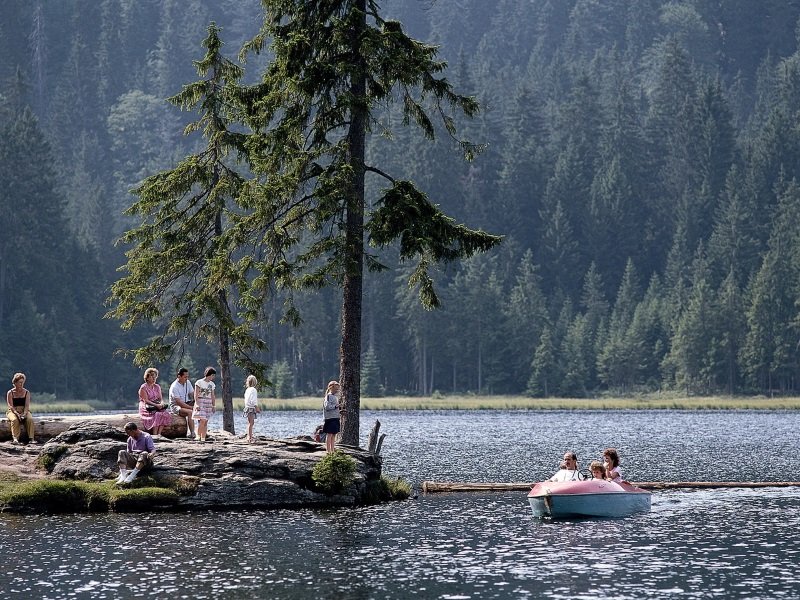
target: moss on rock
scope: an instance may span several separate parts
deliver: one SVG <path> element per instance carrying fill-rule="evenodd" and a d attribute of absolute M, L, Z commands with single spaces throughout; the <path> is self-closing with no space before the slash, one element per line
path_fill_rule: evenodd
<path fill-rule="evenodd" d="M 82 481 L 39 480 L 28 482 L 8 482 L 0 488 L 0 511 L 31 513 L 59 513 L 117 511 L 144 511 L 172 507 L 178 503 L 180 495 L 176 490 L 160 487 L 147 487 L 125 488 L 116 487 L 112 482 L 95 483 Z"/>

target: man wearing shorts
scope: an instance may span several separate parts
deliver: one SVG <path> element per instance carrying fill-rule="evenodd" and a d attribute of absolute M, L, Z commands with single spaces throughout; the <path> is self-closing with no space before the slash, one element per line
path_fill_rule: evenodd
<path fill-rule="evenodd" d="M 189 381 L 189 376 L 188 369 L 181 367 L 178 371 L 176 380 L 171 385 L 169 391 L 169 409 L 172 414 L 184 417 L 187 423 L 187 438 L 191 439 L 195 438 L 194 422 L 192 415 L 195 400 L 189 396 L 193 396 L 193 386 Z"/>

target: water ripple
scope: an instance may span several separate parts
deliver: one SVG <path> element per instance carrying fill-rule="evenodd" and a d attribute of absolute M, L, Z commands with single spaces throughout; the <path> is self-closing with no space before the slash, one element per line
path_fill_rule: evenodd
<path fill-rule="evenodd" d="M 0 545 L 5 558 L 0 583 L 5 598 L 98 599 L 161 596 L 176 600 L 334 597 L 347 599 L 400 598 L 472 599 L 483 598 L 611 599 L 670 598 L 800 598 L 794 567 L 800 557 L 800 488 L 674 490 L 654 492 L 652 512 L 621 520 L 540 521 L 532 518 L 524 493 L 427 495 L 405 503 L 344 510 L 201 512 L 189 514 L 25 516 L 1 515 Z M 641 479 L 793 479 L 789 474 L 800 472 L 795 437 L 799 416 L 773 413 L 666 413 L 658 415 L 635 413 L 519 413 L 463 414 L 459 413 L 381 414 L 387 434 L 386 470 L 420 479 L 521 480 L 543 477 L 567 445 L 587 459 L 608 444 L 622 448 L 625 470 Z M 257 425 L 296 431 L 274 431 L 275 436 L 298 432 L 310 414 L 268 414 Z"/>

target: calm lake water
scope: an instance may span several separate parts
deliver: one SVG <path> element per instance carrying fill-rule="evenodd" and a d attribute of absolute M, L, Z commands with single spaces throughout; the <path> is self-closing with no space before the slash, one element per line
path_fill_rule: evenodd
<path fill-rule="evenodd" d="M 0 598 L 124 598 L 138 596 L 202 599 L 210 598 L 438 598 L 445 599 L 510 598 L 800 598 L 796 566 L 800 560 L 800 488 L 654 491 L 652 513 L 619 520 L 542 521 L 533 519 L 524 493 L 425 495 L 405 502 L 358 509 L 209 512 L 186 514 L 28 516 L 0 515 L 0 542 L 4 565 L 0 572 Z M 362 422 L 363 437 L 377 417 L 388 435 L 384 444 L 385 472 L 418 483 L 423 480 L 490 481 L 530 481 L 550 476 L 564 450 L 574 448 L 584 466 L 608 445 L 619 448 L 626 476 L 632 480 L 800 480 L 799 413 L 725 412 L 466 412 L 365 412 Z M 320 415 L 307 412 L 263 413 L 257 424 L 258 433 L 278 437 L 311 432 Z"/>

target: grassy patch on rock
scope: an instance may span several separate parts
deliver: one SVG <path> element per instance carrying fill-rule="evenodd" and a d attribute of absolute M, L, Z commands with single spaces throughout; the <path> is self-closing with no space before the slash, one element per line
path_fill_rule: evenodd
<path fill-rule="evenodd" d="M 0 481 L 0 512 L 47 513 L 102 512 L 110 510 L 119 511 L 145 511 L 168 508 L 176 505 L 180 496 L 178 492 L 172 489 L 152 486 L 127 488 L 118 487 L 111 482 L 100 483 L 80 481 L 47 480 L 35 481 Z"/>

